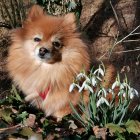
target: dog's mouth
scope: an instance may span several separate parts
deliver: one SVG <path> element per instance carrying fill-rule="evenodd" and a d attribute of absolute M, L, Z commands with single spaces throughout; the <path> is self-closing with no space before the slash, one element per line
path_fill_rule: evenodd
<path fill-rule="evenodd" d="M 61 53 L 55 50 L 48 49 L 44 47 L 40 47 L 42 48 L 36 48 L 35 52 L 36 56 L 40 59 L 40 61 L 51 64 L 58 62 L 60 62 L 62 60 L 62 56 Z"/>

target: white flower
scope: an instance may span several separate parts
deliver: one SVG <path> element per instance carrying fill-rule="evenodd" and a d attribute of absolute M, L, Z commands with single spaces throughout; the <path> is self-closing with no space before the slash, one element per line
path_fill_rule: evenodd
<path fill-rule="evenodd" d="M 97 73 L 102 75 L 103 77 L 104 75 L 104 71 L 99 67 L 98 69 L 94 71 L 94 75 L 95 74 Z"/>
<path fill-rule="evenodd" d="M 124 89 L 124 85 L 122 83 L 120 86 L 120 90 Z"/>
<path fill-rule="evenodd" d="M 75 87 L 75 83 L 72 83 L 69 88 L 69 92 L 73 92 L 72 91 Z"/>
<path fill-rule="evenodd" d="M 90 79 L 89 79 L 87 76 L 85 81 L 88 83 L 91 83 Z"/>
<path fill-rule="evenodd" d="M 85 90 L 89 90 L 92 94 L 93 93 L 93 89 L 88 85 L 86 83 L 85 88 Z"/>
<path fill-rule="evenodd" d="M 80 86 L 78 84 L 72 83 L 69 88 L 69 93 L 70 91 L 71 93 L 76 86 L 79 90 Z"/>
<path fill-rule="evenodd" d="M 109 94 L 110 92 L 113 96 L 114 92 L 113 90 L 109 88 L 108 90 Z"/>
<path fill-rule="evenodd" d="M 130 99 L 133 99 L 136 94 L 138 97 L 138 91 L 133 88 L 130 88 L 128 92 L 128 93 L 130 97 Z"/>
<path fill-rule="evenodd" d="M 94 88 L 97 83 L 96 78 L 94 77 L 92 77 L 92 84 Z"/>
<path fill-rule="evenodd" d="M 93 93 L 93 89 L 89 86 L 86 80 L 85 80 L 82 85 L 79 89 L 79 92 L 82 92 L 83 88 L 85 90 L 88 90 Z"/>
<path fill-rule="evenodd" d="M 133 88 L 133 89 L 135 93 L 135 95 L 139 96 L 139 94 L 137 90 Z"/>
<path fill-rule="evenodd" d="M 131 91 L 130 95 L 130 99 L 133 99 L 134 97 L 134 95 Z"/>
<path fill-rule="evenodd" d="M 91 90 L 88 86 L 90 85 L 88 84 L 92 84 L 91 83 L 90 79 L 86 76 L 84 77 L 86 78 L 82 85 L 79 89 L 79 93 L 80 92 L 84 89 L 89 90 L 89 88 L 91 92 Z M 87 87 L 88 87 L 88 88 L 87 89 Z"/>
<path fill-rule="evenodd" d="M 86 78 L 87 76 L 83 73 L 79 73 L 76 78 L 77 80 L 81 80 L 81 78 Z"/>
<path fill-rule="evenodd" d="M 95 77 L 100 81 L 102 81 L 102 80 L 99 76 Z"/>
<path fill-rule="evenodd" d="M 104 87 L 103 89 L 102 87 L 102 90 L 104 94 L 105 98 L 107 96 L 107 92 Z"/>
<path fill-rule="evenodd" d="M 109 106 L 109 102 L 104 98 L 102 97 L 97 101 L 97 105 L 96 103 L 97 107 L 98 107 L 102 104 L 104 103 Z"/>
<path fill-rule="evenodd" d="M 79 93 L 80 92 L 85 88 L 86 82 L 85 80 L 82 85 L 79 89 Z"/>
<path fill-rule="evenodd" d="M 123 95 L 124 99 L 126 97 L 126 93 L 124 91 Z"/>
<path fill-rule="evenodd" d="M 93 74 L 95 75 L 98 71 L 98 69 L 96 69 Z"/>
<path fill-rule="evenodd" d="M 122 83 L 121 85 L 129 89 L 130 89 L 130 86 L 126 83 Z"/>
<path fill-rule="evenodd" d="M 99 89 L 97 96 L 98 96 L 103 93 L 103 94 L 106 98 L 107 94 L 107 92 L 103 87 L 100 91 Z"/>
<path fill-rule="evenodd" d="M 104 72 L 99 66 L 99 70 L 98 68 L 100 74 L 103 76 L 104 76 Z"/>
<path fill-rule="evenodd" d="M 123 94 L 127 94 L 125 92 L 125 90 L 121 90 L 118 92 L 118 96 L 122 96 L 122 94 L 124 98 L 126 96 Z"/>
<path fill-rule="evenodd" d="M 115 81 L 112 85 L 112 89 L 113 89 L 118 86 L 120 86 L 120 82 L 119 81 Z"/>
<path fill-rule="evenodd" d="M 99 96 L 102 92 L 102 90 L 99 90 L 97 96 Z"/>

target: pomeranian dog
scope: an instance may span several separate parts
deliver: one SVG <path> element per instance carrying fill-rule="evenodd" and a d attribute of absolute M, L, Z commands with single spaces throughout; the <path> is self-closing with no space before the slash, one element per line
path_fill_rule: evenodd
<path fill-rule="evenodd" d="M 30 102 L 34 104 L 45 112 L 46 116 L 53 116 L 57 118 L 61 118 L 66 115 L 72 112 L 70 105 L 70 101 L 76 107 L 80 99 L 80 93 L 75 90 L 71 93 L 69 93 L 69 85 L 73 82 L 74 78 L 82 69 L 89 70 L 90 64 L 90 59 L 87 46 L 83 42 L 80 38 L 80 34 L 77 32 L 76 27 L 75 16 L 71 13 L 64 16 L 58 17 L 48 15 L 44 13 L 42 8 L 38 5 L 34 5 L 29 12 L 27 18 L 23 24 L 21 28 L 15 30 L 11 36 L 12 40 L 12 45 L 10 46 L 7 67 L 10 75 L 16 85 L 22 90 L 25 95 L 25 100 Z M 86 91 L 83 95 L 85 102 L 89 99 Z"/>

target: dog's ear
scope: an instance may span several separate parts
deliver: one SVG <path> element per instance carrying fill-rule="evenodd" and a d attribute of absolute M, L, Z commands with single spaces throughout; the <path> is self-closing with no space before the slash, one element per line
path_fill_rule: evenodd
<path fill-rule="evenodd" d="M 26 21 L 34 21 L 35 19 L 40 17 L 41 16 L 45 15 L 44 11 L 42 7 L 38 5 L 34 5 L 34 7 L 33 5 L 29 11 L 29 13 L 27 17 Z"/>
<path fill-rule="evenodd" d="M 64 17 L 64 24 L 69 26 L 74 29 L 76 28 L 76 18 L 74 13 L 68 13 L 70 14 L 66 14 Z"/>

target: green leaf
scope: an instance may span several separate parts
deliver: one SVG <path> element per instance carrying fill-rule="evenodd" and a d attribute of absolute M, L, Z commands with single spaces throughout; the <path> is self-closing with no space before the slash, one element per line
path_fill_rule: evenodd
<path fill-rule="evenodd" d="M 105 127 L 109 129 L 109 131 L 111 134 L 112 135 L 117 132 L 122 133 L 126 131 L 125 129 L 116 124 L 110 123 L 106 124 Z"/>
<path fill-rule="evenodd" d="M 91 94 L 90 97 L 90 104 L 92 108 L 94 116 L 96 115 L 96 95 L 95 94 Z"/>
<path fill-rule="evenodd" d="M 17 120 L 18 118 L 22 123 L 25 119 L 26 121 L 26 119 L 28 115 L 29 114 L 25 111 L 23 112 L 17 116 Z"/>
<path fill-rule="evenodd" d="M 43 122 L 43 127 L 47 127 L 49 124 L 49 123 L 48 119 L 44 119 L 46 120 Z"/>
<path fill-rule="evenodd" d="M 24 136 L 28 136 L 28 138 L 35 134 L 32 130 L 32 129 L 28 127 L 24 127 L 20 132 L 19 134 L 23 135 Z"/>
<path fill-rule="evenodd" d="M 11 123 L 13 121 L 11 117 L 12 112 L 13 113 L 11 109 L 12 108 L 3 108 L 5 109 L 1 109 L 0 112 L 0 117 L 5 121 L 8 123 Z"/>
<path fill-rule="evenodd" d="M 97 140 L 96 137 L 96 136 L 91 135 L 88 140 Z"/>
<path fill-rule="evenodd" d="M 70 101 L 70 106 L 74 114 L 73 115 L 74 118 L 77 119 L 85 128 L 85 124 L 82 117 L 81 116 L 74 107 L 72 103 Z"/>
<path fill-rule="evenodd" d="M 12 85 L 12 89 L 11 92 L 16 96 L 14 98 L 18 101 L 23 102 L 23 101 L 20 96 L 18 92 L 17 91 L 17 90 L 14 85 Z"/>
<path fill-rule="evenodd" d="M 114 140 L 126 140 L 123 134 L 118 132 L 118 130 L 115 134 L 115 136 L 118 137 Z"/>
<path fill-rule="evenodd" d="M 127 121 L 125 125 L 126 129 L 129 133 L 133 133 L 137 135 L 140 133 L 140 122 L 136 120 L 131 120 Z"/>

